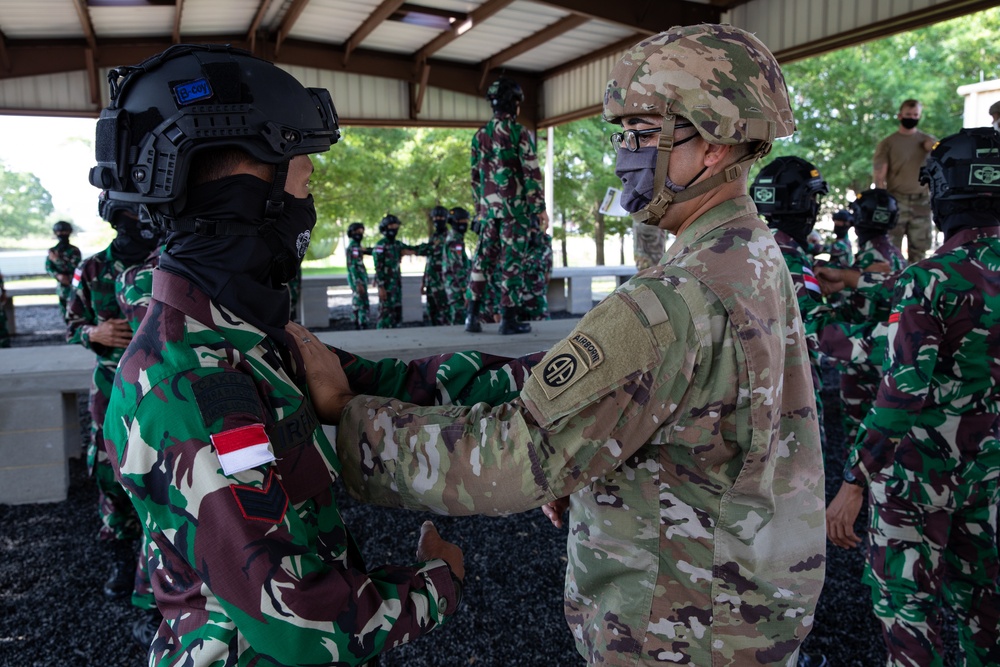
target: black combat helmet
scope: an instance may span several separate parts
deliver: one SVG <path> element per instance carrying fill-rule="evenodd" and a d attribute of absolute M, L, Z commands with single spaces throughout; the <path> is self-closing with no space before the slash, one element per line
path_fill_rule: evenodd
<path fill-rule="evenodd" d="M 899 216 L 899 212 L 896 199 L 885 189 L 878 188 L 860 192 L 850 207 L 855 222 L 855 226 L 860 232 L 879 233 L 885 233 L 895 227 Z"/>
<path fill-rule="evenodd" d="M 430 214 L 431 219 L 443 219 L 447 218 L 448 214 L 448 210 L 444 207 L 439 204 L 431 209 Z"/>
<path fill-rule="evenodd" d="M 127 215 L 133 219 L 138 220 L 140 216 L 140 206 L 138 202 L 120 200 L 110 198 L 108 190 L 104 190 L 99 194 L 98 201 L 98 213 L 101 218 L 117 229 L 122 223 L 123 216 Z"/>
<path fill-rule="evenodd" d="M 846 223 L 846 226 L 850 226 L 853 224 L 854 220 L 850 211 L 846 209 L 838 209 L 832 216 L 832 221 L 837 222 Z"/>
<path fill-rule="evenodd" d="M 808 234 L 813 229 L 819 209 L 818 195 L 828 193 L 828 187 L 817 168 L 809 162 L 797 156 L 782 156 L 776 158 L 761 169 L 751 187 L 751 193 L 757 209 L 768 221 L 769 226 L 784 231 L 805 247 Z"/>
<path fill-rule="evenodd" d="M 392 214 L 387 213 L 382 219 L 379 224 L 378 228 L 380 233 L 385 234 L 389 229 L 390 225 L 401 225 L 401 222 L 399 218 Z"/>
<path fill-rule="evenodd" d="M 274 187 L 283 182 L 288 161 L 294 156 L 326 151 L 340 136 L 336 111 L 327 90 L 303 87 L 294 77 L 269 62 L 230 46 L 177 44 L 135 66 L 120 66 L 109 71 L 110 105 L 103 110 L 97 124 L 96 143 L 97 166 L 90 171 L 90 183 L 107 191 L 109 199 L 145 203 L 155 218 L 173 218 L 182 207 L 192 158 L 203 149 L 229 147 L 241 149 L 260 162 L 278 165 Z"/>
<path fill-rule="evenodd" d="M 495 114 L 500 113 L 515 113 L 519 104 L 524 100 L 524 94 L 519 84 L 515 81 L 506 77 L 500 77 L 491 84 L 487 90 L 486 94 L 486 98 L 490 103 Z"/>
<path fill-rule="evenodd" d="M 347 231 L 347 235 L 352 238 L 356 232 L 364 230 L 364 224 L 360 222 L 353 222 L 348 226 Z"/>
<path fill-rule="evenodd" d="M 461 207 L 453 207 L 448 213 L 448 223 L 454 227 L 457 224 L 462 222 L 467 223 L 469 222 L 470 216 L 469 212 L 465 209 Z"/>
<path fill-rule="evenodd" d="M 52 232 L 56 235 L 64 234 L 68 235 L 73 233 L 73 228 L 70 222 L 60 220 L 55 223 L 52 228 Z"/>
<path fill-rule="evenodd" d="M 992 128 L 967 128 L 940 140 L 928 156 L 920 171 L 920 183 L 929 186 L 934 220 L 942 230 L 947 231 L 947 218 L 954 213 L 968 211 L 1000 212 L 1000 135 Z"/>

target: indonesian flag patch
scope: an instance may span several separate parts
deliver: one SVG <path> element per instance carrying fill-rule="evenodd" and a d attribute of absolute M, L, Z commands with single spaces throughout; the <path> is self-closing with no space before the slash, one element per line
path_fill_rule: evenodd
<path fill-rule="evenodd" d="M 811 270 L 808 267 L 802 266 L 803 276 L 806 288 L 819 294 L 821 294 L 821 289 L 818 281 Z"/>
<path fill-rule="evenodd" d="M 80 267 L 77 267 L 74 271 L 71 283 L 71 288 L 76 289 L 80 283 L 82 279 L 82 271 Z"/>
<path fill-rule="evenodd" d="M 226 475 L 232 475 L 262 465 L 273 462 L 275 458 L 270 446 L 270 442 L 262 424 L 251 424 L 210 435 L 212 443 L 216 450 L 222 469 Z"/>

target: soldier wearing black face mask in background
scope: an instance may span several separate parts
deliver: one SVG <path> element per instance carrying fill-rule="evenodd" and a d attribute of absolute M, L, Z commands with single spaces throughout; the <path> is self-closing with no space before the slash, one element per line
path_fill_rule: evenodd
<path fill-rule="evenodd" d="M 364 254 L 372 255 L 372 248 L 361 245 L 365 232 L 364 224 L 360 222 L 354 222 L 349 225 L 347 233 L 350 240 L 346 249 L 348 282 L 352 292 L 352 320 L 358 330 L 366 329 L 368 325 L 369 307 L 368 288 L 368 276 L 364 261 Z"/>
<path fill-rule="evenodd" d="M 840 209 L 832 215 L 835 239 L 830 243 L 829 250 L 830 259 L 828 265 L 838 268 L 846 268 L 852 266 L 854 259 L 854 250 L 848 233 L 854 222 L 850 212 L 845 209 Z"/>
<path fill-rule="evenodd" d="M 902 249 L 902 240 L 905 235 L 907 242 L 907 259 L 911 263 L 921 260 L 931 248 L 932 238 L 930 196 L 927 187 L 919 183 L 919 170 L 937 141 L 935 137 L 915 129 L 921 117 L 922 107 L 917 99 L 908 99 L 903 102 L 897 115 L 899 126 L 897 131 L 879 142 L 873 158 L 873 180 L 875 187 L 886 189 L 897 200 L 899 211 L 899 222 L 889 235 L 896 247 Z"/>

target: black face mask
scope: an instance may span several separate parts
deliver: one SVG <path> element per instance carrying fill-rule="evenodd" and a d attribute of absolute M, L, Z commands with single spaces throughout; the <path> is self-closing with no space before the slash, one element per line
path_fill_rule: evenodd
<path fill-rule="evenodd" d="M 468 228 L 468 224 L 466 223 L 453 224 L 453 229 L 456 233 L 460 235 L 464 235 Z"/>
<path fill-rule="evenodd" d="M 833 229 L 835 236 L 838 240 L 842 240 L 847 238 L 848 232 L 851 226 L 847 225 L 841 225 L 835 224 Z"/>
<path fill-rule="evenodd" d="M 146 258 L 161 241 L 161 235 L 159 229 L 147 222 L 142 222 L 126 215 L 120 215 L 114 224 L 118 234 L 112 242 L 112 255 L 128 266 L 137 264 Z"/>
<path fill-rule="evenodd" d="M 396 236 L 397 236 L 398 230 L 394 229 L 388 229 L 382 234 L 387 240 L 391 241 L 395 240 Z"/>
<path fill-rule="evenodd" d="M 317 217 L 313 199 L 311 195 L 303 199 L 297 198 L 286 192 L 282 199 L 284 206 L 281 216 L 274 227 L 283 252 L 276 253 L 272 270 L 272 278 L 276 283 L 285 284 L 294 278 L 306 254 L 311 238 L 311 232 L 315 226 Z"/>
<path fill-rule="evenodd" d="M 361 243 L 363 239 L 364 235 L 363 233 L 357 233 L 350 236 L 351 239 L 359 243 Z"/>
<path fill-rule="evenodd" d="M 906 129 L 912 129 L 918 126 L 919 119 L 915 118 L 900 118 L 900 124 Z"/>
<path fill-rule="evenodd" d="M 439 234 L 447 234 L 447 221 L 444 219 L 434 219 L 434 233 Z"/>
<path fill-rule="evenodd" d="M 64 247 L 70 244 L 70 234 L 56 234 L 57 244 L 58 247 Z"/>

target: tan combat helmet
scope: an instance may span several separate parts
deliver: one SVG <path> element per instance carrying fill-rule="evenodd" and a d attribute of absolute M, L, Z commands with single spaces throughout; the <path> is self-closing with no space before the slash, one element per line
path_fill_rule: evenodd
<path fill-rule="evenodd" d="M 739 177 L 743 170 L 742 162 L 752 162 L 768 153 L 775 138 L 791 136 L 795 127 L 785 82 L 778 63 L 765 45 L 752 34 L 730 25 L 701 24 L 673 28 L 639 42 L 622 57 L 613 69 L 605 92 L 603 117 L 608 122 L 619 123 L 624 116 L 658 114 L 664 118 L 659 140 L 652 202 L 632 216 L 638 221 L 657 225 L 672 201 L 685 201 Z M 690 121 L 705 140 L 712 144 L 747 145 L 735 163 L 720 173 L 677 193 L 665 187 L 675 123 L 678 116 Z"/>

